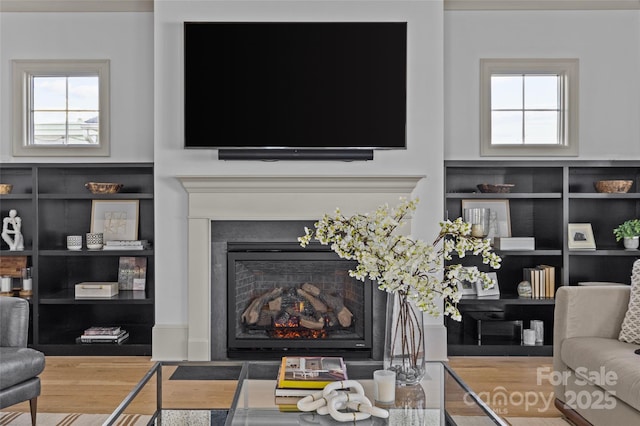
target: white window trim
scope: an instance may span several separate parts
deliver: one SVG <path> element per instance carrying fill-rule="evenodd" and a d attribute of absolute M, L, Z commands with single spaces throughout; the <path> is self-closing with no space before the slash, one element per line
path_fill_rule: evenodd
<path fill-rule="evenodd" d="M 110 74 L 110 60 L 13 60 L 13 124 L 12 128 L 13 156 L 110 156 L 110 98 L 109 94 Z M 99 75 L 99 109 L 100 113 L 99 126 L 99 144 L 90 146 L 67 145 L 49 146 L 47 147 L 28 144 L 29 82 L 31 76 L 46 75 L 55 75 L 80 74 L 83 73 L 91 73 Z"/>
<path fill-rule="evenodd" d="M 579 151 L 578 147 L 579 87 L 579 60 L 571 58 L 567 59 L 528 59 L 511 58 L 507 59 L 480 59 L 480 156 L 577 156 Z M 567 79 L 566 91 L 564 100 L 566 132 L 563 145 L 547 145 L 505 144 L 491 145 L 491 75 L 500 73 L 547 74 L 551 72 L 566 75 Z"/>

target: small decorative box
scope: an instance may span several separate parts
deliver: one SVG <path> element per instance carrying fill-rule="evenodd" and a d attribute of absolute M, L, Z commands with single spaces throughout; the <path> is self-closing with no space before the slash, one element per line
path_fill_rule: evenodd
<path fill-rule="evenodd" d="M 110 298 L 118 294 L 118 282 L 83 282 L 75 285 L 75 298 Z"/>
<path fill-rule="evenodd" d="M 535 250 L 535 237 L 494 237 L 494 248 L 497 250 L 501 250 L 505 251 L 510 250 Z"/>

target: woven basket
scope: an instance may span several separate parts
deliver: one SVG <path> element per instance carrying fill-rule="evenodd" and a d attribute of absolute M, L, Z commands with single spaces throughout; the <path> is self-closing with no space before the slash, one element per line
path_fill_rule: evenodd
<path fill-rule="evenodd" d="M 488 184 L 484 183 L 477 185 L 478 189 L 483 193 L 509 193 L 515 185 L 513 184 Z"/>
<path fill-rule="evenodd" d="M 627 193 L 631 188 L 634 180 L 602 180 L 594 182 L 594 187 L 598 193 Z"/>
<path fill-rule="evenodd" d="M 0 194 L 10 194 L 12 190 L 13 185 L 11 184 L 0 184 Z"/>
<path fill-rule="evenodd" d="M 124 185 L 123 184 L 115 183 L 88 182 L 84 185 L 91 193 L 96 194 L 113 194 L 119 192 Z"/>

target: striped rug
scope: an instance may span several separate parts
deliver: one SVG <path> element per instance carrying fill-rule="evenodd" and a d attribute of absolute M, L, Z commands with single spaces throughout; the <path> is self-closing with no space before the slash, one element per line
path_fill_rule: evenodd
<path fill-rule="evenodd" d="M 58 426 L 101 426 L 110 414 L 90 414 L 68 413 L 37 413 L 37 425 Z M 31 418 L 29 413 L 17 412 L 0 412 L 0 426 L 31 426 Z M 133 426 L 146 425 L 152 417 L 148 415 L 128 414 L 121 416 L 116 425 L 121 426 Z"/>
<path fill-rule="evenodd" d="M 38 413 L 37 418 L 38 425 L 55 426 L 101 426 L 108 417 L 108 414 L 49 413 Z M 173 413 L 169 411 L 163 415 L 163 425 L 184 425 L 197 426 L 223 424 L 225 419 L 214 419 L 207 410 L 193 410 Z M 572 425 L 561 418 L 511 418 L 504 419 L 512 426 L 569 426 Z M 30 413 L 12 412 L 0 412 L 0 426 L 31 426 Z M 144 415 L 126 414 L 115 424 L 119 426 L 139 426 L 147 424 L 151 416 Z M 474 417 L 456 418 L 456 422 L 462 426 L 471 426 L 486 425 L 486 418 Z"/>

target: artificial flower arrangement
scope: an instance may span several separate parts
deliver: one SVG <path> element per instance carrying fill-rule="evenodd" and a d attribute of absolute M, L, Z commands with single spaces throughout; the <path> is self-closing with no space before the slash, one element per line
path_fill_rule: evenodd
<path fill-rule="evenodd" d="M 383 204 L 373 212 L 345 217 L 338 208 L 333 215 L 324 215 L 322 219 L 315 223 L 315 230 L 305 228 L 305 235 L 297 239 L 304 248 L 314 239 L 324 245 L 329 245 L 341 258 L 357 261 L 356 268 L 349 271 L 351 276 L 363 281 L 368 278 L 376 282 L 379 289 L 392 294 L 387 310 L 384 357 L 385 369 L 396 371 L 396 382 L 403 384 L 417 383 L 425 375 L 425 346 L 422 316 L 415 312 L 414 307 L 433 316 L 447 315 L 460 322 L 461 315 L 457 307 L 461 294 L 459 283 L 463 281 L 474 283 L 480 281 L 485 289 L 493 287 L 494 283 L 487 273 L 479 271 L 476 267 L 464 267 L 460 264 L 451 263 L 453 252 L 461 259 L 468 254 L 481 255 L 483 263 L 495 269 L 500 267 L 501 258 L 492 251 L 490 240 L 471 236 L 471 224 L 464 222 L 461 218 L 440 222 L 440 231 L 431 245 L 417 239 L 413 239 L 399 232 L 400 228 L 416 208 L 418 200 L 403 200 L 395 209 Z M 443 301 L 444 309 L 442 313 L 439 308 L 439 300 Z"/>
<path fill-rule="evenodd" d="M 495 269 L 500 267 L 501 258 L 493 252 L 489 240 L 471 236 L 471 224 L 464 222 L 461 218 L 440 222 L 440 232 L 431 245 L 396 232 L 416 208 L 418 200 L 404 200 L 396 207 L 380 206 L 371 214 L 367 213 L 344 217 L 338 208 L 333 216 L 327 214 L 315 224 L 315 230 L 305 228 L 305 235 L 297 239 L 304 248 L 314 239 L 324 245 L 331 244 L 331 249 L 342 258 L 357 261 L 357 267 L 349 272 L 351 276 L 363 281 L 367 278 L 377 282 L 378 288 L 389 293 L 397 293 L 415 304 L 420 310 L 435 316 L 441 315 L 436 299 L 444 300 L 444 315 L 449 315 L 456 320 L 462 319 L 456 305 L 461 296 L 458 285 L 459 281 L 482 282 L 485 288 L 492 288 L 493 280 L 475 267 L 464 267 L 460 264 L 446 264 L 455 252 L 459 258 L 463 258 L 469 253 L 482 256 L 482 261 Z"/>

